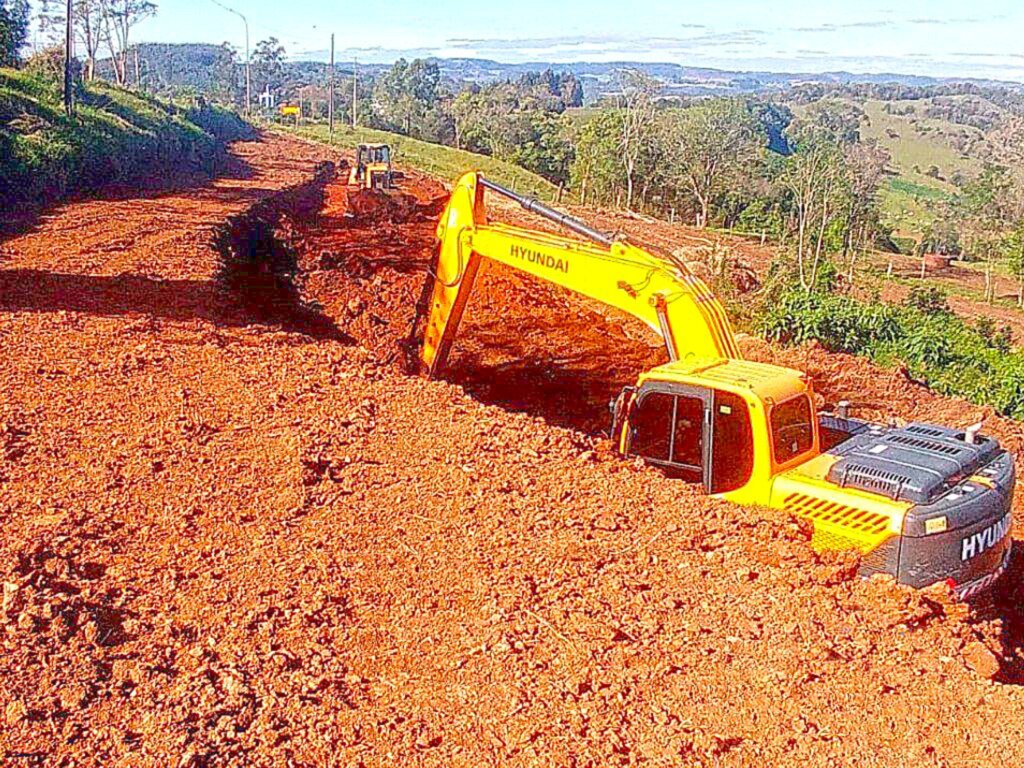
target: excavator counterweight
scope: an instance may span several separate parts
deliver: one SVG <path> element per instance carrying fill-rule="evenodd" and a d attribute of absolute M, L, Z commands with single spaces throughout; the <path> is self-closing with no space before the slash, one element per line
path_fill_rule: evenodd
<path fill-rule="evenodd" d="M 1007 568 L 1010 552 L 1010 509 L 1015 483 L 1013 458 L 992 439 L 971 431 L 924 424 L 888 427 L 837 414 L 816 413 L 812 383 L 800 371 L 743 360 L 727 314 L 709 287 L 676 256 L 640 246 L 621 235 L 607 235 L 572 217 L 517 194 L 472 172 L 459 179 L 438 225 L 439 253 L 430 291 L 420 360 L 428 376 L 442 375 L 484 257 L 617 309 L 642 321 L 664 341 L 669 362 L 639 375 L 636 385 L 626 388 L 612 406 L 611 440 L 620 454 L 639 457 L 667 474 L 701 484 L 706 491 L 738 503 L 781 508 L 812 523 L 816 549 L 853 549 L 862 553 L 861 573 L 886 573 L 915 588 L 947 581 L 963 599 L 985 590 Z M 499 194 L 585 240 L 488 221 L 485 192 Z"/>

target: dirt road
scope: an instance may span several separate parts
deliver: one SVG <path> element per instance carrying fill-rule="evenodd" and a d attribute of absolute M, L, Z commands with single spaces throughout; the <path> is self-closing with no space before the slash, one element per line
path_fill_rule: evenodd
<path fill-rule="evenodd" d="M 851 558 L 814 556 L 806 529 L 785 517 L 702 499 L 692 488 L 609 454 L 598 414 L 615 385 L 660 354 L 637 328 L 498 269 L 485 274 L 448 382 L 427 382 L 404 374 L 402 349 L 429 259 L 442 185 L 411 173 L 404 188 L 417 199 L 398 213 L 351 217 L 340 184 L 311 185 L 274 199 L 270 192 L 312 177 L 321 152 L 281 138 L 236 147 L 239 173 L 211 183 L 69 206 L 4 245 L 0 272 L 0 559 L 4 594 L 0 619 L 0 743 L 5 765 L 187 766 L 774 765 L 1013 765 L 1024 756 L 1011 587 L 984 618 L 947 603 L 940 591 L 923 594 L 856 579 Z M 824 391 L 865 384 L 905 413 L 973 416 L 968 405 L 922 396 L 908 382 L 803 350 Z M 751 355 L 778 354 L 751 342 Z M 255 204 L 256 212 L 220 225 Z"/>

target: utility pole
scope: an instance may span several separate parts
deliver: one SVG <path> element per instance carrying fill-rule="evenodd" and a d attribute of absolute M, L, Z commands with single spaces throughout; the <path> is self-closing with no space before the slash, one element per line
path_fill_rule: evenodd
<path fill-rule="evenodd" d="M 250 43 L 248 22 L 246 17 L 241 13 L 234 9 L 217 0 L 210 0 L 216 5 L 240 18 L 243 22 L 245 33 L 245 49 L 246 53 L 245 66 L 245 79 L 246 85 L 245 108 L 245 114 L 249 116 L 251 109 L 251 87 L 250 64 Z"/>
<path fill-rule="evenodd" d="M 329 81 L 329 96 L 328 111 L 329 133 L 333 135 L 334 129 L 334 114 L 335 92 L 335 36 L 333 32 L 331 35 L 330 52 Z"/>
<path fill-rule="evenodd" d="M 356 57 L 353 64 L 353 76 L 352 99 L 352 109 L 351 120 L 353 129 L 357 127 L 357 83 L 358 61 Z"/>
<path fill-rule="evenodd" d="M 74 50 L 74 35 L 73 0 L 66 0 L 66 26 L 63 94 L 64 107 L 68 117 L 72 117 L 74 113 L 73 74 Z"/>
<path fill-rule="evenodd" d="M 250 53 L 249 32 L 247 20 L 243 15 L 242 17 L 245 28 L 245 36 L 246 58 L 245 70 L 246 88 L 246 103 L 245 112 L 248 117 L 251 109 L 251 92 Z"/>

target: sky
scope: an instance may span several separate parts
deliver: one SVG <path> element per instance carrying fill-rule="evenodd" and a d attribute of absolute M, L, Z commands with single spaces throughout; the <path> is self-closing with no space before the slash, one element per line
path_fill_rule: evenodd
<path fill-rule="evenodd" d="M 806 72 L 842 70 L 859 73 L 895 72 L 946 77 L 975 77 L 1024 81 L 1024 0 L 924 0 L 836 2 L 721 0 L 710 2 L 651 0 L 487 0 L 368 0 L 361 4 L 316 0 L 220 0 L 248 17 L 251 43 L 272 35 L 280 39 L 291 59 L 325 59 L 331 32 L 335 33 L 338 59 L 385 63 L 402 55 L 487 58 L 504 62 L 647 61 L 729 69 Z M 229 42 L 244 50 L 243 22 L 210 0 L 158 0 L 159 15 L 137 27 L 136 40 L 144 42 Z"/>

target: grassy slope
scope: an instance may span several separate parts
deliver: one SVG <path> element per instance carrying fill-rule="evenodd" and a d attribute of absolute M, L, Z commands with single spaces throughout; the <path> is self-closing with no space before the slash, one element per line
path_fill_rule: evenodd
<path fill-rule="evenodd" d="M 13 208 L 37 207 L 69 193 L 83 191 L 184 162 L 212 163 L 220 142 L 243 136 L 248 127 L 238 118 L 220 109 L 186 110 L 146 96 L 100 83 L 90 84 L 79 92 L 76 116 L 72 119 L 64 115 L 58 84 L 22 71 L 0 68 L 0 200 Z"/>
<path fill-rule="evenodd" d="M 364 128 L 341 127 L 331 137 L 325 125 L 286 129 L 307 138 L 352 150 L 360 143 L 388 143 L 392 147 L 396 168 L 407 166 L 448 181 L 453 181 L 467 171 L 478 170 L 497 182 L 544 201 L 552 201 L 557 193 L 557 188 L 541 177 L 512 164 L 487 156 L 421 141 L 396 134 Z"/>
<path fill-rule="evenodd" d="M 937 166 L 943 179 L 948 179 L 957 171 L 969 176 L 979 172 L 982 164 L 977 159 L 961 155 L 943 136 L 943 132 L 975 131 L 943 120 L 930 119 L 923 116 L 928 106 L 928 100 L 891 102 L 896 107 L 915 106 L 915 113 L 908 115 L 892 115 L 884 111 L 884 101 L 868 100 L 861 105 L 870 120 L 862 128 L 862 137 L 876 140 L 892 154 L 894 167 L 903 179 L 916 184 L 949 192 L 955 191 L 955 187 L 947 181 L 933 178 L 924 174 L 930 166 Z M 887 134 L 890 130 L 899 135 L 895 138 Z M 914 171 L 916 165 L 921 171 Z"/>
<path fill-rule="evenodd" d="M 869 117 L 862 127 L 862 137 L 877 140 L 891 154 L 893 168 L 898 174 L 882 192 L 883 213 L 899 235 L 916 236 L 934 216 L 927 206 L 927 202 L 936 201 L 955 193 L 956 187 L 948 181 L 956 171 L 971 177 L 981 169 L 981 163 L 978 159 L 962 156 L 944 137 L 942 132 L 966 130 L 946 121 L 923 117 L 928 101 L 892 102 L 897 107 L 915 106 L 915 114 L 895 115 L 884 111 L 884 101 L 869 100 L 860 105 Z M 924 174 L 932 166 L 937 166 L 941 180 Z"/>
<path fill-rule="evenodd" d="M 885 101 L 868 99 L 854 103 L 866 113 L 867 118 L 862 125 L 861 134 L 864 139 L 875 139 L 892 157 L 892 170 L 897 174 L 881 191 L 882 210 L 886 220 L 894 227 L 896 235 L 916 237 L 934 216 L 926 204 L 951 196 L 957 189 L 949 180 L 956 172 L 972 177 L 981 170 L 983 163 L 979 159 L 962 155 L 947 139 L 948 134 L 965 132 L 978 133 L 977 129 L 957 125 L 945 120 L 926 118 L 925 114 L 930 100 L 888 102 L 898 108 L 914 107 L 914 113 L 905 115 L 890 114 L 885 111 Z M 938 167 L 940 179 L 925 173 L 932 166 Z M 794 111 L 799 114 L 802 106 L 793 106 Z"/>

